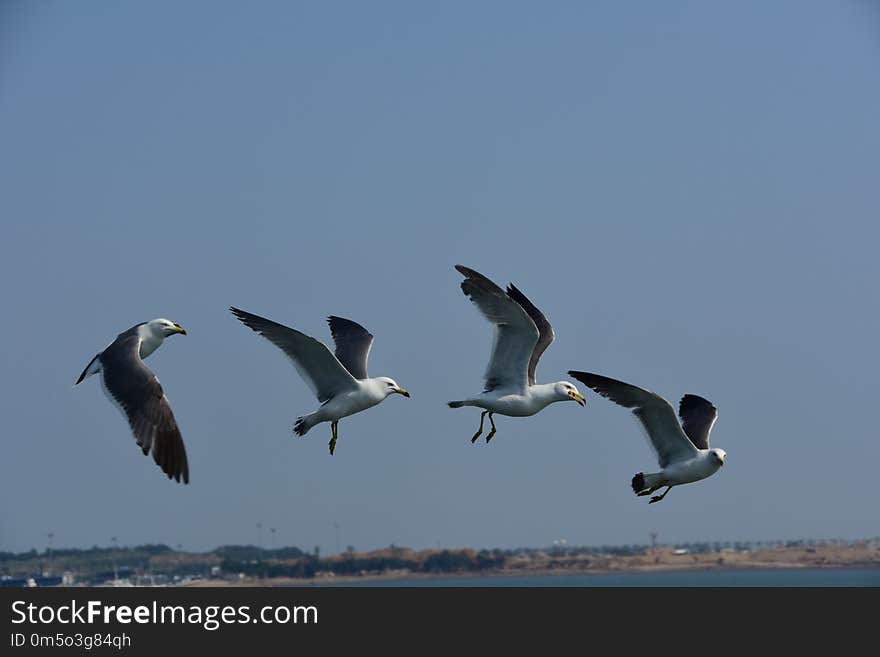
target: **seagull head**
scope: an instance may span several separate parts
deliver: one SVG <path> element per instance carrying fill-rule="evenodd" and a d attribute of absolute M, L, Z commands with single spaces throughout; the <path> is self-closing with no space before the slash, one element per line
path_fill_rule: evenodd
<path fill-rule="evenodd" d="M 152 332 L 164 338 L 176 334 L 187 335 L 185 329 L 176 323 L 164 318 L 157 318 L 147 323 Z"/>
<path fill-rule="evenodd" d="M 576 386 L 569 382 L 565 381 L 561 381 L 555 384 L 555 392 L 559 401 L 573 400 L 583 407 L 586 407 L 586 399 L 584 395 L 579 392 Z"/>
<path fill-rule="evenodd" d="M 383 388 L 386 396 L 396 393 L 410 398 L 410 393 L 406 390 L 398 385 L 394 380 L 388 377 L 379 377 L 376 379 Z"/>
<path fill-rule="evenodd" d="M 724 465 L 725 460 L 726 456 L 726 452 L 722 449 L 716 448 L 710 449 L 710 458 L 714 464 L 720 467 Z"/>

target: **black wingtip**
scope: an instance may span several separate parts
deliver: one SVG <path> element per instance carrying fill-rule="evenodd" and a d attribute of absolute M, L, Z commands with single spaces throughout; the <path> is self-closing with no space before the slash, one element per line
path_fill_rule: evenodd
<path fill-rule="evenodd" d="M 519 304 L 529 315 L 541 330 L 543 324 L 549 325 L 544 315 L 528 298 L 523 292 L 512 283 L 509 283 L 506 290 L 507 295 Z"/>
<path fill-rule="evenodd" d="M 584 371 L 573 370 L 569 370 L 568 373 L 571 377 L 579 381 L 588 387 L 601 394 L 603 394 L 595 388 L 598 385 L 606 384 L 617 381 L 616 380 L 597 374 Z"/>
<path fill-rule="evenodd" d="M 246 326 L 256 331 L 256 329 L 249 322 L 256 316 L 249 312 L 230 305 L 229 309 L 232 314 L 240 321 Z"/>
<path fill-rule="evenodd" d="M 488 280 L 484 275 L 469 267 L 459 264 L 455 264 L 455 269 L 467 279 L 484 279 Z"/>
<path fill-rule="evenodd" d="M 682 413 L 699 406 L 707 406 L 717 411 L 717 409 L 712 402 L 698 395 L 687 393 L 681 398 L 679 404 L 679 411 Z"/>

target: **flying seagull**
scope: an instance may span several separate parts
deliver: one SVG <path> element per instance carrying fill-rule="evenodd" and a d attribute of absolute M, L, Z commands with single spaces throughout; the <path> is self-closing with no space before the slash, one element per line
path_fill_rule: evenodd
<path fill-rule="evenodd" d="M 167 319 L 160 318 L 138 324 L 119 334 L 112 343 L 90 361 L 77 380 L 75 385 L 99 371 L 104 390 L 108 397 L 125 415 L 136 440 L 145 455 L 152 451 L 154 461 L 170 479 L 189 484 L 189 474 L 187 458 L 181 434 L 159 380 L 142 361 L 159 347 L 166 337 L 177 334 L 186 335 L 186 331 L 179 325 Z"/>
<path fill-rule="evenodd" d="M 315 394 L 321 404 L 319 410 L 295 420 L 294 431 L 298 436 L 304 436 L 311 428 L 320 423 L 330 421 L 332 434 L 328 449 L 332 456 L 338 438 L 337 429 L 340 419 L 359 412 L 378 404 L 391 394 L 397 393 L 410 398 L 409 393 L 389 377 L 368 378 L 367 362 L 373 336 L 358 323 L 332 315 L 327 320 L 336 346 L 335 355 L 320 341 L 293 329 L 231 306 L 230 311 L 247 326 L 267 339 L 283 351 L 290 359 L 300 375 Z"/>
<path fill-rule="evenodd" d="M 454 266 L 465 278 L 460 285 L 464 293 L 472 300 L 486 318 L 496 326 L 493 349 L 485 375 L 485 388 L 481 394 L 462 400 L 448 402 L 449 407 L 475 406 L 485 409 L 481 415 L 480 427 L 470 441 L 474 443 L 482 433 L 484 421 L 487 413 L 492 429 L 486 437 L 487 444 L 496 433 L 493 414 L 522 417 L 534 415 L 553 402 L 572 400 L 585 407 L 586 399 L 573 384 L 565 381 L 537 385 L 535 377 L 538 360 L 554 339 L 552 326 L 544 316 L 519 289 L 510 283 L 506 292 L 480 273 L 461 265 Z"/>
<path fill-rule="evenodd" d="M 633 477 L 631 484 L 635 493 L 640 496 L 646 496 L 666 485 L 666 489 L 661 495 L 651 497 L 649 504 L 662 500 L 673 486 L 699 481 L 712 475 L 725 463 L 726 451 L 716 448 L 709 449 L 709 435 L 717 416 L 717 409 L 711 402 L 697 395 L 687 394 L 682 397 L 679 404 L 680 425 L 671 404 L 657 394 L 626 383 L 599 375 L 578 371 L 569 371 L 570 375 L 601 395 L 622 406 L 631 409 L 646 430 L 651 443 L 657 455 L 661 471 L 647 474 L 640 472 Z"/>

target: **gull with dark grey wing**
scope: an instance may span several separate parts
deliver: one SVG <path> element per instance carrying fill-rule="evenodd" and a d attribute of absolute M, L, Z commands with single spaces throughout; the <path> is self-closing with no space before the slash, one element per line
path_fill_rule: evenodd
<path fill-rule="evenodd" d="M 78 378 L 76 384 L 99 372 L 105 393 L 127 419 L 136 441 L 145 455 L 152 453 L 155 462 L 169 478 L 185 484 L 189 483 L 189 470 L 186 452 L 181 434 L 167 398 L 158 379 L 142 361 L 160 346 L 166 337 L 177 334 L 186 335 L 186 331 L 178 324 L 166 319 L 161 318 L 136 325 L 120 334 L 110 345 L 92 359 Z"/>

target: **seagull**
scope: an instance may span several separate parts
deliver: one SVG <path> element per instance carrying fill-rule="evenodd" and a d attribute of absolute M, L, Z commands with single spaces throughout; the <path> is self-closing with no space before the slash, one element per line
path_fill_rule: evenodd
<path fill-rule="evenodd" d="M 138 324 L 119 334 L 113 342 L 89 362 L 75 383 L 77 385 L 90 376 L 100 373 L 103 388 L 108 397 L 126 417 L 137 443 L 145 456 L 152 450 L 153 460 L 170 479 L 189 484 L 189 474 L 187 458 L 182 436 L 158 378 L 142 361 L 159 347 L 168 336 L 179 334 L 186 335 L 186 331 L 178 324 L 167 319 L 159 318 Z"/>
<path fill-rule="evenodd" d="M 269 340 L 286 354 L 298 372 L 317 397 L 322 406 L 311 414 L 297 418 L 293 431 L 301 437 L 317 424 L 330 421 L 332 434 L 328 449 L 333 456 L 338 436 L 337 431 L 339 420 L 378 404 L 394 392 L 410 398 L 410 393 L 388 377 L 369 378 L 367 372 L 367 361 L 374 337 L 361 325 L 348 319 L 332 316 L 327 319 L 336 348 L 335 355 L 321 342 L 294 329 L 234 307 L 229 310 L 247 326 Z"/>
<path fill-rule="evenodd" d="M 570 375 L 601 395 L 622 406 L 631 409 L 647 431 L 649 439 L 657 455 L 661 471 L 657 473 L 638 473 L 632 479 L 631 485 L 637 495 L 646 496 L 666 485 L 666 490 L 660 495 L 651 497 L 649 504 L 663 500 L 673 486 L 699 481 L 713 475 L 725 463 L 726 451 L 716 448 L 709 449 L 709 435 L 717 417 L 717 409 L 711 402 L 697 395 L 687 394 L 682 397 L 679 404 L 680 425 L 671 404 L 657 394 L 623 382 L 596 374 L 578 371 L 568 371 Z"/>
<path fill-rule="evenodd" d="M 485 409 L 482 413 L 479 428 L 470 441 L 475 442 L 482 433 L 487 413 L 492 429 L 486 437 L 487 444 L 496 433 L 493 414 L 521 417 L 534 415 L 553 402 L 572 400 L 585 407 L 586 399 L 573 384 L 565 381 L 537 385 L 535 378 L 536 366 L 541 356 L 554 339 L 554 331 L 546 318 L 519 289 L 510 283 L 506 292 L 480 273 L 461 265 L 454 266 L 465 278 L 460 285 L 464 293 L 472 300 L 487 319 L 496 325 L 493 350 L 485 375 L 485 388 L 481 394 L 467 399 L 447 402 L 450 408 L 473 406 Z"/>

